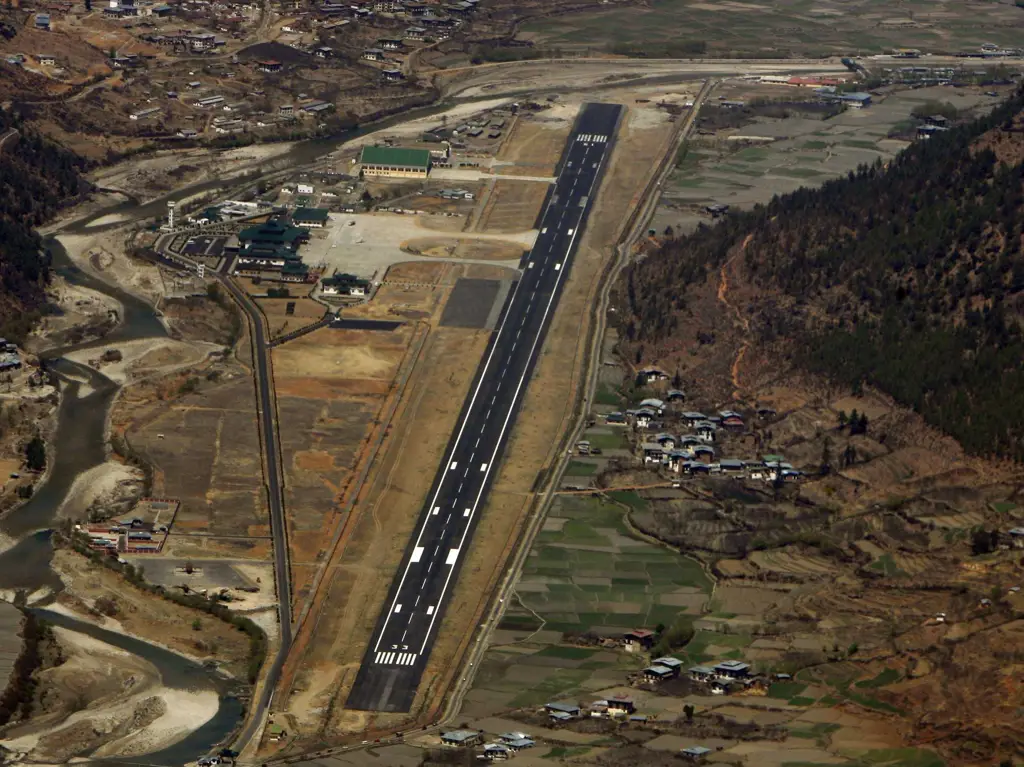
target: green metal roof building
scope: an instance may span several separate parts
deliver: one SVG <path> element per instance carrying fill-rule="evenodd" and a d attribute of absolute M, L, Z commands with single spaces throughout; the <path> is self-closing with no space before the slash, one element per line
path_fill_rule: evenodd
<path fill-rule="evenodd" d="M 392 177 L 426 177 L 430 167 L 431 158 L 429 150 L 391 147 L 367 146 L 362 149 L 360 160 L 364 175 Z"/>
<path fill-rule="evenodd" d="M 272 220 L 265 223 L 243 229 L 238 236 L 240 242 L 255 245 L 269 245 L 284 246 L 295 250 L 300 243 L 308 239 L 309 233 L 307 229 L 290 225 L 277 220 Z"/>
<path fill-rule="evenodd" d="M 329 219 L 329 211 L 323 208 L 299 207 L 294 212 L 292 216 L 293 223 L 297 225 L 317 228 L 321 228 L 325 226 Z"/>

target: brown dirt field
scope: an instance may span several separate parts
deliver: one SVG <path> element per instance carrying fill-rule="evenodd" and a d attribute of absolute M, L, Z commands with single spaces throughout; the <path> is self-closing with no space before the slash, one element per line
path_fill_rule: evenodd
<path fill-rule="evenodd" d="M 447 273 L 447 268 L 443 265 L 419 261 L 411 261 L 394 264 L 389 268 L 385 277 L 385 281 L 398 281 L 437 284 L 441 282 Z"/>
<path fill-rule="evenodd" d="M 232 626 L 205 613 L 179 605 L 135 588 L 114 572 L 69 549 L 57 549 L 52 564 L 63 576 L 67 589 L 57 598 L 60 603 L 78 612 L 89 613 L 98 597 L 113 598 L 119 609 L 113 617 L 127 633 L 159 644 L 193 657 L 215 660 L 236 676 L 245 672 L 249 641 L 245 634 Z M 192 623 L 198 618 L 203 626 L 200 631 L 193 630 Z"/>
<path fill-rule="evenodd" d="M 310 588 L 326 544 L 339 520 L 340 501 L 354 476 L 377 419 L 381 417 L 396 376 L 416 331 L 414 325 L 406 325 L 393 332 L 356 331 L 322 328 L 273 349 L 273 358 L 285 480 L 285 506 L 288 519 L 295 600 L 299 603 Z"/>
<path fill-rule="evenodd" d="M 498 232 L 516 232 L 532 229 L 537 222 L 547 191 L 547 185 L 539 182 L 501 179 L 496 182 L 487 203 L 486 209 L 481 215 L 478 227 L 479 231 Z"/>
<path fill-rule="evenodd" d="M 290 697 L 280 701 L 302 732 L 312 734 L 321 724 L 317 711 L 334 710 L 328 732 L 351 731 L 368 725 L 365 714 L 346 714 L 340 710 L 402 554 L 468 388 L 489 334 L 483 331 L 441 327 L 433 331 L 421 355 L 421 360 L 407 386 L 407 395 L 397 414 L 383 454 L 346 528 L 341 555 L 325 583 L 326 604 L 317 621 L 315 641 L 307 645 L 299 658 Z"/>
<path fill-rule="evenodd" d="M 401 246 L 403 250 L 427 256 L 448 259 L 466 259 L 503 261 L 518 260 L 524 252 L 523 247 L 512 243 L 505 243 L 494 241 L 481 241 L 449 239 L 418 238 L 404 242 Z"/>
<path fill-rule="evenodd" d="M 285 299 L 256 299 L 256 303 L 266 318 L 269 338 L 273 339 L 313 323 L 323 318 L 326 307 L 305 296 L 311 286 L 299 285 L 289 287 L 292 293 L 301 293 L 300 295 Z M 286 314 L 287 304 L 295 302 L 294 314 L 290 316 Z M 257 286 L 253 289 L 258 291 L 266 286 Z"/>
<path fill-rule="evenodd" d="M 263 489 L 262 466 L 247 328 L 233 360 L 221 361 L 208 360 L 191 370 L 143 381 L 122 389 L 111 411 L 112 431 L 123 435 L 130 446 L 155 466 L 152 495 L 180 498 L 181 506 L 163 553 L 176 556 L 216 556 L 219 552 L 234 557 L 268 559 L 268 514 Z M 195 379 L 196 390 L 187 393 L 180 388 L 190 379 Z"/>
<path fill-rule="evenodd" d="M 501 163 L 513 163 L 509 165 L 497 165 L 502 175 L 552 176 L 571 128 L 568 124 L 560 122 L 545 123 L 526 119 L 517 119 L 514 125 L 496 158 Z"/>

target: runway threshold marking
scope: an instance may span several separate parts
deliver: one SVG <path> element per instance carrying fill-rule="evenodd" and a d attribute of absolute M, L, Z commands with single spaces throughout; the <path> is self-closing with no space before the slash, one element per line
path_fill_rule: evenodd
<path fill-rule="evenodd" d="M 485 474 L 471 509 L 471 517 L 479 505 L 486 488 L 490 471 L 488 467 L 493 465 L 499 448 L 510 423 L 529 368 L 528 363 L 524 368 L 512 397 L 500 432 L 494 443 L 491 463 L 482 464 L 481 469 Z M 562 279 L 565 272 L 558 271 L 554 286 L 551 291 L 534 340 L 526 359 L 530 361 L 535 353 L 548 317 L 550 313 Z M 420 652 L 425 654 L 437 616 L 428 610 L 431 620 L 425 632 Z M 578 234 L 577 227 L 568 230 L 570 240 L 564 251 L 567 257 L 571 254 Z M 449 570 L 438 600 L 443 600 L 447 592 L 455 568 Z M 467 523 L 464 527 L 459 547 L 464 546 L 471 524 Z M 591 191 L 599 174 L 595 173 L 590 182 L 590 186 L 587 191 Z M 603 151 L 599 163 L 603 164 L 606 155 Z M 586 211 L 585 207 L 580 214 L 580 221 Z M 491 349 L 497 348 L 497 343 Z"/>
<path fill-rule="evenodd" d="M 449 470 L 454 468 L 455 463 L 452 459 L 459 448 L 463 434 L 469 423 L 476 401 L 485 382 L 500 344 L 493 343 L 466 409 L 466 415 L 461 422 L 448 456 Z M 495 444 L 494 457 L 507 428 L 525 377 L 525 371 L 514 394 L 499 437 Z M 535 350 L 548 315 L 561 278 L 561 271 L 556 278 L 555 288 L 551 293 L 533 346 Z M 387 633 L 392 610 L 388 610 L 384 615 L 384 620 L 377 637 L 373 651 L 378 651 Z M 406 564 L 394 595 L 392 605 L 396 604 L 407 580 L 412 563 L 411 559 Z M 421 654 L 426 648 L 436 619 L 435 606 L 431 605 L 426 612 L 432 618 L 425 634 Z M 476 499 L 469 514 L 470 522 L 486 487 L 489 471 L 486 471 Z M 561 197 L 555 188 L 541 217 L 542 222 L 549 216 L 552 206 Z M 445 487 L 447 481 L 442 477 L 438 482 L 432 499 L 428 508 L 434 505 Z M 422 522 L 414 545 L 419 545 L 427 529 L 431 515 L 426 515 Z M 516 280 L 508 306 L 514 306 L 518 291 L 525 280 Z M 506 313 L 495 333 L 495 338 L 501 337 L 510 313 Z M 440 599 L 445 597 L 454 568 L 451 568 L 442 590 Z M 575 241 L 575 231 L 569 230 L 570 240 L 565 253 L 570 253 Z M 463 532 L 460 547 L 464 544 L 471 524 L 467 524 Z M 432 570 L 433 564 L 433 560 L 428 563 L 427 574 Z M 591 183 L 591 189 L 598 174 L 595 173 Z M 598 165 L 604 162 L 603 151 Z M 573 167 L 570 159 L 566 167 Z M 490 409 L 484 419 L 490 417 Z"/>

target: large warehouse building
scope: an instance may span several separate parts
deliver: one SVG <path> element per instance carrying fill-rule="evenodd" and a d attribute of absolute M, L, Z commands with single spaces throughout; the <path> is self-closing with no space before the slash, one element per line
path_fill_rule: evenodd
<path fill-rule="evenodd" d="M 393 177 L 398 178 L 426 178 L 430 167 L 431 157 L 430 152 L 425 149 L 414 149 L 383 147 L 369 147 L 363 147 L 360 159 L 362 174 L 366 176 Z"/>

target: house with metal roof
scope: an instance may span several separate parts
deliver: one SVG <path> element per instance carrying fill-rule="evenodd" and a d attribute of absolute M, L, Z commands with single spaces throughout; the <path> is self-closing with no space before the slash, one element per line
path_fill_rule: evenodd
<path fill-rule="evenodd" d="M 677 671 L 667 667 L 655 664 L 646 668 L 642 671 L 645 680 L 656 682 L 669 680 L 677 676 Z"/>
<path fill-rule="evenodd" d="M 574 718 L 580 716 L 581 710 L 579 706 L 570 704 L 555 702 L 550 702 L 545 705 L 545 710 L 555 718 Z M 556 714 L 565 715 L 564 717 L 555 717 Z"/>
<path fill-rule="evenodd" d="M 392 147 L 368 146 L 363 148 L 360 157 L 361 171 L 364 176 L 395 177 L 400 178 L 426 178 L 431 164 L 431 156 L 429 151 L 425 149 L 413 149 Z"/>
<path fill-rule="evenodd" d="M 482 738 L 480 732 L 473 730 L 453 730 L 441 734 L 441 743 L 447 746 L 458 747 L 466 747 L 476 745 Z"/>
<path fill-rule="evenodd" d="M 295 225 L 310 228 L 323 228 L 329 222 L 329 210 L 321 208 L 301 207 L 296 209 L 292 215 L 292 220 Z"/>
<path fill-rule="evenodd" d="M 682 749 L 679 754 L 684 758 L 694 762 L 699 762 L 704 760 L 708 754 L 712 753 L 712 749 L 702 746 L 693 746 Z"/>

